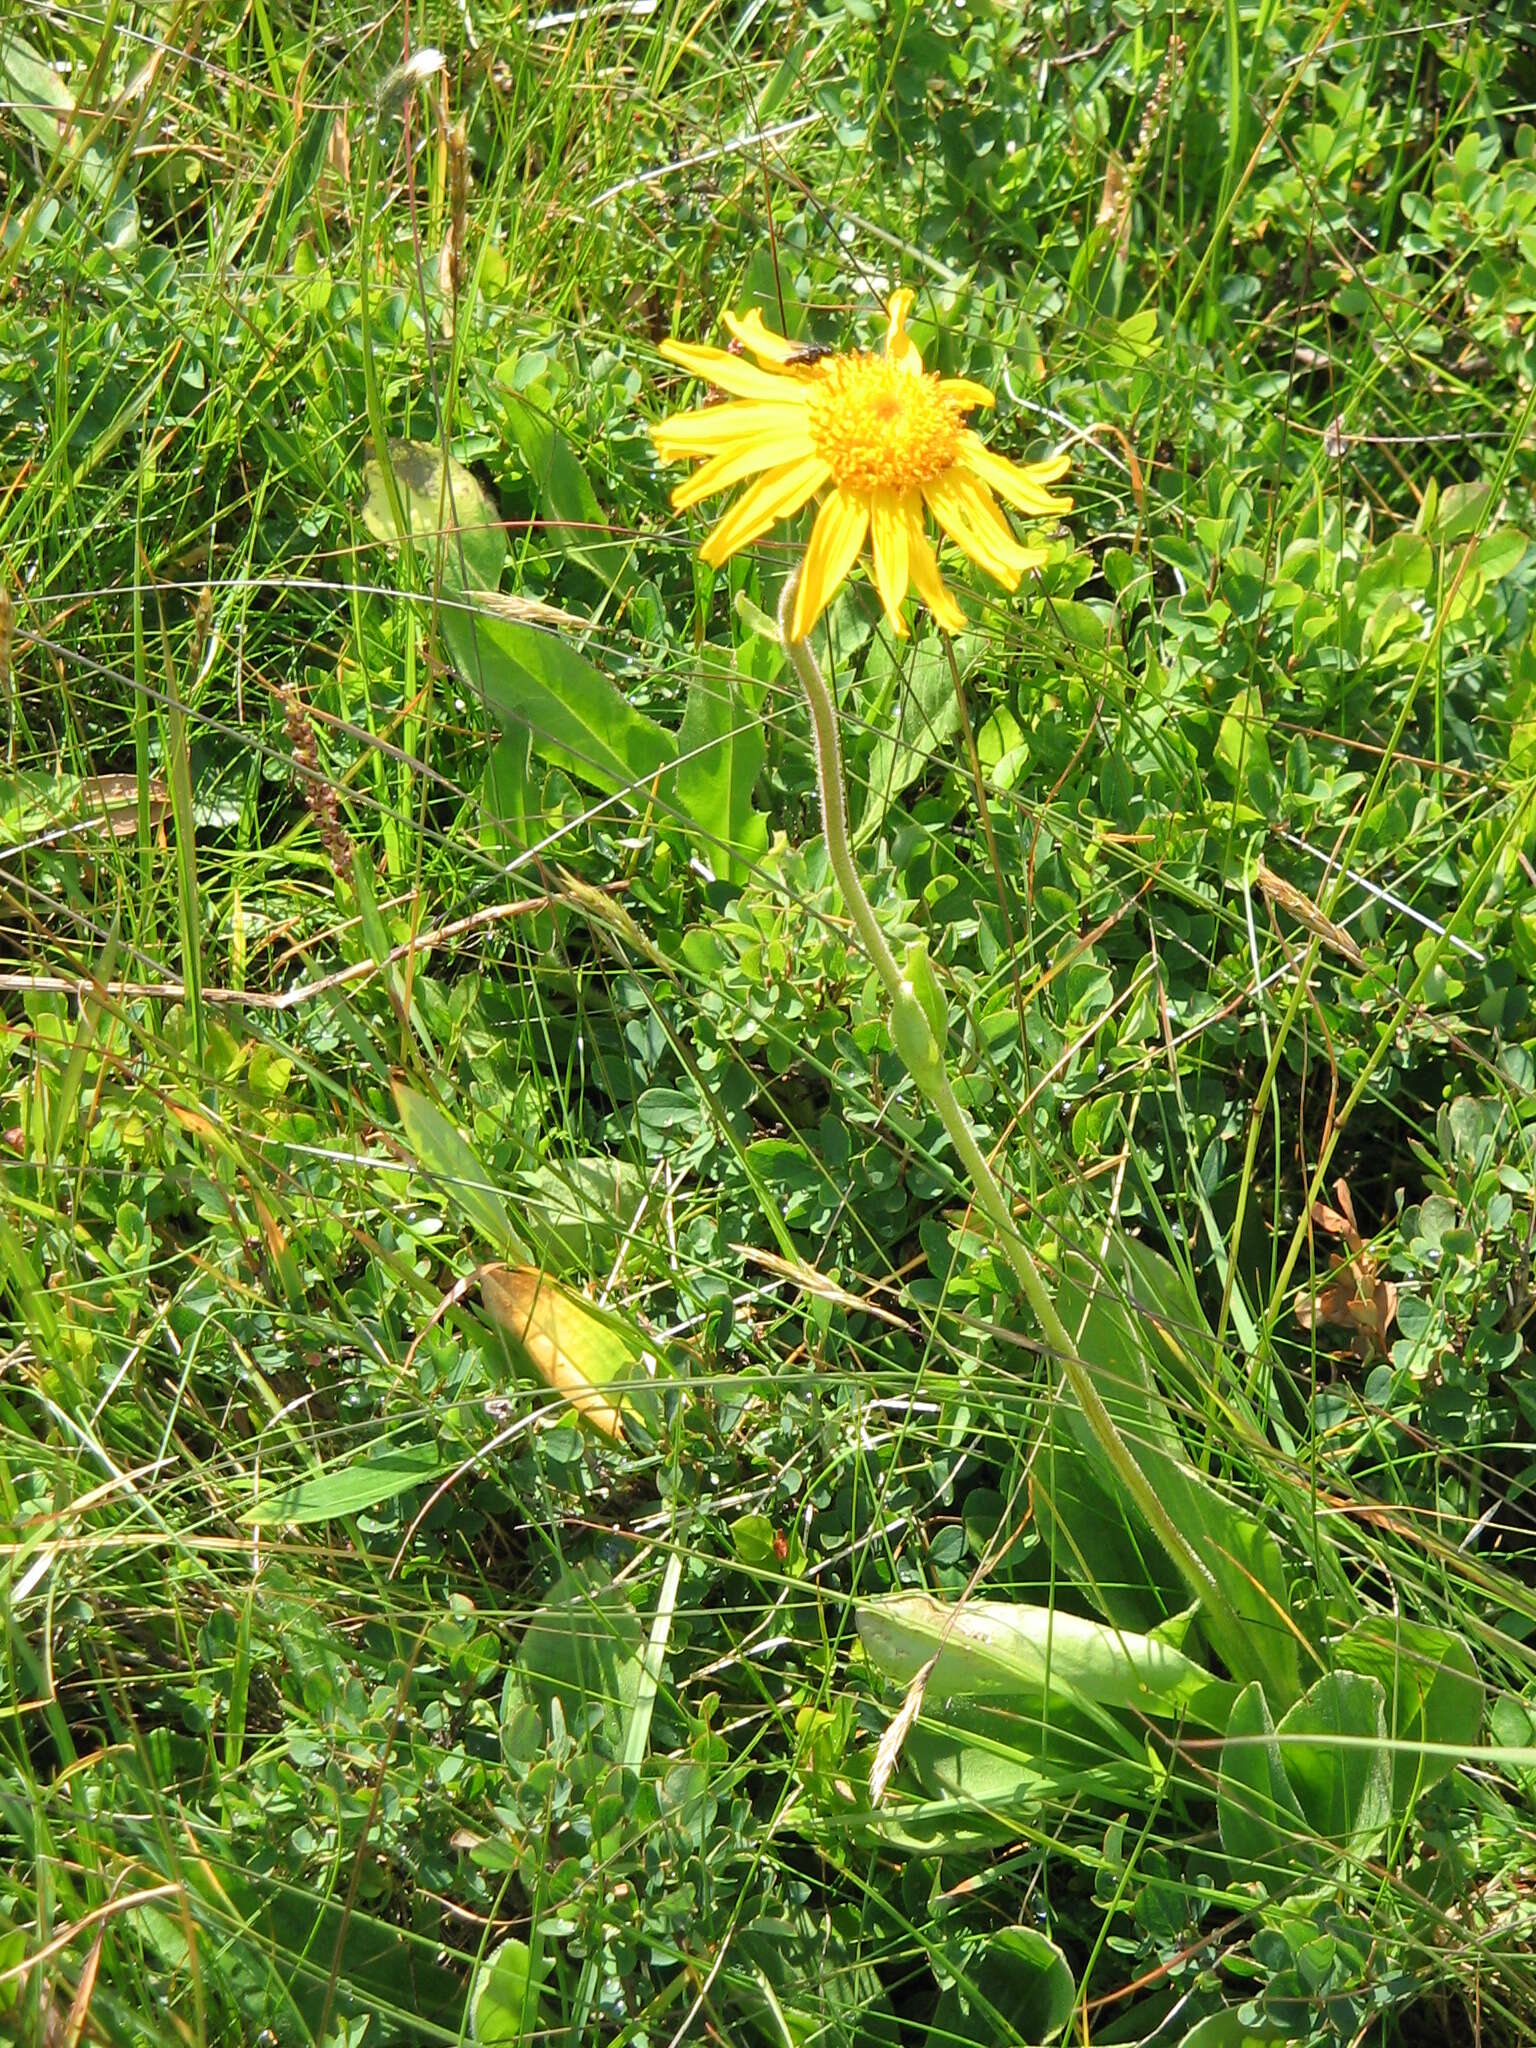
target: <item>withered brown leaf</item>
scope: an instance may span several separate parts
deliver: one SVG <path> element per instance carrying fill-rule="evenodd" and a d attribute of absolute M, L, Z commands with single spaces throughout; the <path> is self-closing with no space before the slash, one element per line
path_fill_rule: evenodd
<path fill-rule="evenodd" d="M 1359 1229 L 1348 1184 L 1341 1178 L 1333 1188 L 1337 1209 L 1319 1200 L 1312 1208 L 1313 1226 L 1342 1243 L 1345 1255 L 1338 1259 L 1321 1285 L 1301 1287 L 1294 1298 L 1293 1311 L 1301 1326 L 1309 1331 L 1323 1324 L 1347 1328 L 1352 1346 L 1362 1360 L 1387 1353 L 1397 1309 L 1398 1288 L 1381 1274 L 1378 1262 Z"/>

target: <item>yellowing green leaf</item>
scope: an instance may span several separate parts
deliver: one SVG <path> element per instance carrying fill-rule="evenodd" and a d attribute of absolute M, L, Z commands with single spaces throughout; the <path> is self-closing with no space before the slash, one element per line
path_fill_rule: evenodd
<path fill-rule="evenodd" d="M 1118 365 L 1128 366 L 1157 352 L 1158 316 L 1156 309 L 1148 307 L 1128 316 L 1117 324 L 1106 349 L 1110 360 Z"/>
<path fill-rule="evenodd" d="M 1238 691 L 1220 724 L 1215 751 L 1215 764 L 1234 788 L 1242 792 L 1256 772 L 1267 771 L 1270 765 L 1267 741 L 1267 725 L 1260 693 L 1256 686 L 1248 686 Z"/>
<path fill-rule="evenodd" d="M 469 470 L 454 458 L 446 460 L 436 443 L 393 439 L 388 446 L 389 463 L 409 536 L 428 546 L 429 554 L 448 581 L 467 589 L 495 590 L 506 557 L 506 538 L 494 500 Z M 360 514 L 367 530 L 386 545 L 397 545 L 400 538 L 382 462 L 375 453 L 364 467 L 365 498 Z"/>
<path fill-rule="evenodd" d="M 480 1274 L 482 1300 L 496 1327 L 548 1386 L 561 1395 L 584 1421 L 613 1440 L 622 1439 L 624 1409 L 634 1407 L 634 1396 L 648 1381 L 640 1333 L 533 1267 L 487 1266 Z"/>

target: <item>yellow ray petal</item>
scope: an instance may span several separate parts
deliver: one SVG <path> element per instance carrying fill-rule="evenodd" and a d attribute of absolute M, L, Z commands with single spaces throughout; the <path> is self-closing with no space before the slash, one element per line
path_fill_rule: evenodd
<path fill-rule="evenodd" d="M 1044 559 L 1044 550 L 1026 550 L 1017 543 L 986 486 L 956 467 L 924 490 L 924 497 L 947 535 L 976 563 L 1009 589 L 1015 588 L 1023 571 Z"/>
<path fill-rule="evenodd" d="M 791 638 L 804 640 L 856 560 L 870 522 L 869 499 L 834 489 L 825 499 L 814 526 L 803 563 L 791 629 Z"/>
<path fill-rule="evenodd" d="M 921 536 L 920 502 L 914 497 L 900 498 L 892 491 L 881 489 L 872 494 L 870 510 L 870 530 L 876 586 L 887 615 L 900 638 L 908 635 L 902 609 L 909 583 L 911 535 L 914 530 Z"/>
<path fill-rule="evenodd" d="M 1072 511 L 1072 497 L 1054 495 L 1043 487 L 1065 474 L 1071 463 L 1064 454 L 1037 464 L 1019 465 L 995 453 L 968 430 L 962 437 L 957 465 L 1024 513 L 1041 518 Z"/>
<path fill-rule="evenodd" d="M 940 379 L 937 387 L 939 392 L 964 410 L 979 406 L 991 409 L 996 404 L 995 395 L 984 386 L 964 378 Z"/>
<path fill-rule="evenodd" d="M 906 332 L 906 322 L 917 295 L 909 288 L 902 287 L 893 293 L 888 303 L 889 322 L 885 353 L 887 358 L 912 373 L 920 373 L 923 367 L 921 355 L 915 343 Z"/>
<path fill-rule="evenodd" d="M 1023 568 L 1014 563 L 1011 537 L 1000 543 L 995 530 L 978 524 L 969 505 L 962 502 L 952 488 L 953 474 L 923 491 L 924 499 L 944 533 L 985 573 L 1010 591 L 1017 586 Z"/>
<path fill-rule="evenodd" d="M 964 614 L 941 578 L 936 558 L 919 523 L 910 536 L 910 565 L 913 583 L 920 597 L 943 629 L 951 633 L 961 632 L 965 624 Z"/>
<path fill-rule="evenodd" d="M 674 488 L 670 498 L 674 509 L 683 510 L 755 473 L 805 458 L 813 452 L 809 437 L 805 434 L 798 444 L 775 438 L 753 438 L 738 449 L 715 455 L 693 474 Z"/>
<path fill-rule="evenodd" d="M 761 535 L 777 521 L 794 515 L 826 480 L 830 472 L 824 459 L 813 454 L 799 459 L 764 476 L 746 492 L 711 531 L 700 550 L 700 557 L 713 567 L 720 567 L 729 556 Z"/>
<path fill-rule="evenodd" d="M 805 408 L 798 404 L 728 403 L 666 418 L 651 425 L 649 431 L 659 459 L 670 462 L 733 452 L 755 442 L 784 450 L 781 460 L 789 460 L 803 444 L 807 427 Z"/>
<path fill-rule="evenodd" d="M 666 359 L 706 382 L 738 398 L 771 402 L 789 398 L 805 389 L 802 380 L 748 363 L 743 358 L 707 345 L 687 344 L 669 338 L 660 344 L 659 352 Z"/>
<path fill-rule="evenodd" d="M 794 352 L 798 345 L 767 329 L 760 310 L 752 308 L 741 316 L 725 311 L 723 319 L 734 338 L 757 357 L 762 363 L 783 365 Z"/>

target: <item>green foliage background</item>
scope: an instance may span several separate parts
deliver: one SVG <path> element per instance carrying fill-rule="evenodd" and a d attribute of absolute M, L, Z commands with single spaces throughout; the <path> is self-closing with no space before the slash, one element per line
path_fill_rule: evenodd
<path fill-rule="evenodd" d="M 308 0 L 94 0 L 0 10 L 0 1146 L 0 2030 L 30 2043 L 829 2043 L 1525 2041 L 1532 2031 L 1536 1386 L 1531 1373 L 1535 929 L 1536 42 L 1522 7 L 959 4 L 314 7 Z M 655 350 L 751 303 L 798 338 L 860 346 L 899 280 L 929 361 L 999 392 L 988 438 L 1019 459 L 1068 449 L 1077 509 L 1018 596 L 969 590 L 964 636 L 893 641 L 860 580 L 828 616 L 862 865 L 894 938 L 926 937 L 959 1025 L 960 1086 L 1128 1434 L 1245 1600 L 1246 1639 L 1222 1641 L 1094 1460 L 901 1062 L 826 868 L 803 707 L 753 608 L 771 612 L 802 535 L 783 532 L 711 575 L 650 451 L 646 421 L 698 399 Z M 476 1280 L 487 1260 L 536 1265 L 603 1308 L 592 1364 L 626 1415 L 621 1441 L 581 1428 L 510 1346 Z"/>

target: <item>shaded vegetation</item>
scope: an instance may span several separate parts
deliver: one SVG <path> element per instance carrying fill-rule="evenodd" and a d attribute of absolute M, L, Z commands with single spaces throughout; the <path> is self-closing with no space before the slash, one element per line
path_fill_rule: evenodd
<path fill-rule="evenodd" d="M 1117 4 L 588 8 L 91 2 L 0 11 L 0 1318 L 0 2031 L 30 2043 L 575 2043 L 1518 2042 L 1532 2033 L 1536 1411 L 1529 1357 L 1536 1233 L 1535 44 L 1523 9 Z M 902 1062 L 825 862 L 803 703 L 760 624 L 796 555 L 783 533 L 710 573 L 645 430 L 686 395 L 654 345 L 750 305 L 804 341 L 867 342 L 899 280 L 929 361 L 998 391 L 988 438 L 1021 460 L 1070 451 L 1076 509 L 1016 598 L 966 587 L 967 632 L 896 642 L 856 578 L 820 640 L 843 707 L 859 860 L 893 941 L 925 937 L 957 1023 L 961 1090 L 1120 1426 L 1243 1621 L 1223 1632 L 1115 1489 Z"/>

